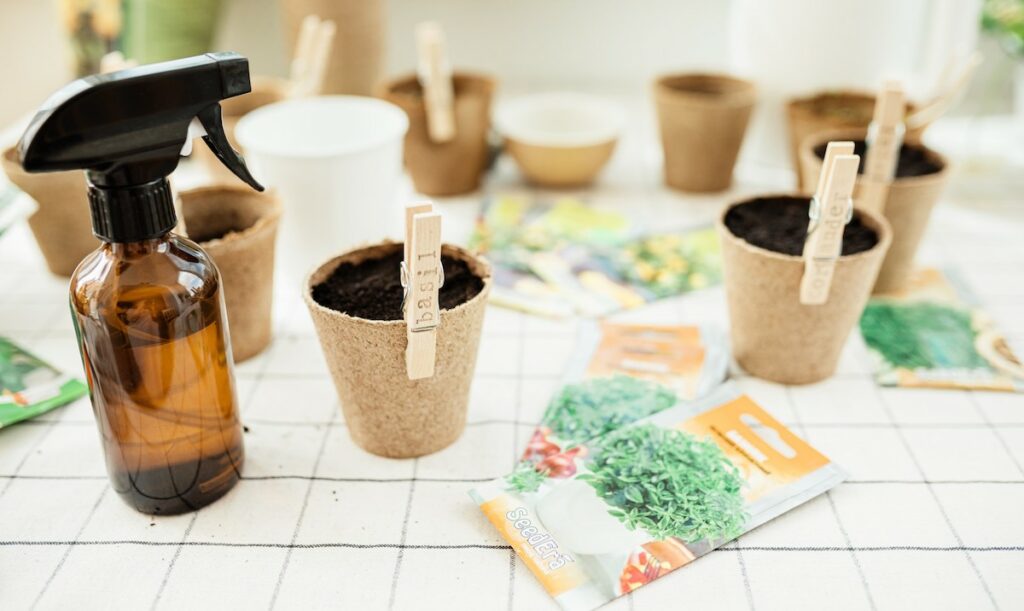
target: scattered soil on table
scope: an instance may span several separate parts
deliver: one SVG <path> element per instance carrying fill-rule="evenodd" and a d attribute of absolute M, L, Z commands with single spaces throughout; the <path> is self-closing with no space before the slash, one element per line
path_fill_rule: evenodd
<path fill-rule="evenodd" d="M 928 153 L 926 149 L 912 144 L 904 144 L 900 149 L 896 174 L 897 178 L 921 176 L 940 172 L 943 168 L 942 164 Z M 854 142 L 856 154 L 860 156 L 861 160 L 858 173 L 863 174 L 867 147 L 864 140 Z M 815 147 L 815 153 L 819 159 L 824 159 L 827 143 Z"/>
<path fill-rule="evenodd" d="M 403 291 L 400 281 L 400 267 L 403 256 L 403 249 L 399 248 L 394 252 L 381 258 L 364 261 L 357 264 L 345 262 L 338 266 L 331 275 L 321 283 L 313 287 L 312 296 L 318 304 L 354 317 L 372 320 L 399 320 L 403 318 L 401 310 Z M 445 310 L 454 308 L 470 300 L 483 290 L 483 280 L 472 272 L 465 261 L 442 255 L 442 264 L 446 280 L 439 293 L 440 309 Z"/>
<path fill-rule="evenodd" d="M 771 198 L 758 198 L 731 208 L 724 218 L 725 226 L 736 236 L 755 246 L 788 255 L 801 256 L 806 238 L 809 221 L 809 199 L 797 197 L 775 197 Z M 859 212 L 855 211 L 851 222 L 845 226 L 842 243 L 842 255 L 846 256 L 869 250 L 878 243 L 877 232 L 863 224 Z"/>

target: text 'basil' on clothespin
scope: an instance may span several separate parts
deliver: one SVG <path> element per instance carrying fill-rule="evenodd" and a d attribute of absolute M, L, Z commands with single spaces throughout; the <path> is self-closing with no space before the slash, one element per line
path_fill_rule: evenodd
<path fill-rule="evenodd" d="M 829 296 L 835 264 L 841 253 L 843 233 L 853 214 L 852 194 L 856 180 L 860 157 L 853 154 L 854 146 L 853 142 L 830 142 L 827 148 L 816 192 L 811 202 L 809 228 L 803 251 L 804 269 L 800 289 L 800 303 L 808 305 L 820 305 L 826 303 Z"/>
<path fill-rule="evenodd" d="M 299 97 L 319 95 L 322 91 L 331 49 L 336 31 L 336 24 L 330 20 L 321 20 L 317 15 L 307 15 L 302 22 L 296 46 L 296 50 L 290 66 L 291 96 Z"/>
<path fill-rule="evenodd" d="M 432 22 L 424 22 L 416 25 L 416 39 L 418 58 L 418 77 L 423 93 L 429 138 L 435 142 L 448 142 L 454 138 L 456 129 L 454 111 L 454 88 L 452 78 L 452 70 L 447 56 L 444 33 L 439 24 Z"/>
<path fill-rule="evenodd" d="M 895 177 L 900 150 L 902 146 L 904 133 L 905 98 L 900 83 L 888 80 L 877 97 L 872 121 L 868 129 L 866 144 L 865 165 L 861 188 L 858 195 L 858 204 L 865 209 L 881 214 L 885 209 L 891 183 Z"/>
<path fill-rule="evenodd" d="M 434 375 L 436 355 L 436 335 L 440 320 L 439 291 L 444 282 L 444 276 L 441 259 L 441 214 L 433 210 L 433 206 L 430 202 L 407 206 L 405 219 L 406 223 L 402 282 L 405 287 L 404 312 L 407 329 L 406 363 L 409 380 L 428 378 Z"/>

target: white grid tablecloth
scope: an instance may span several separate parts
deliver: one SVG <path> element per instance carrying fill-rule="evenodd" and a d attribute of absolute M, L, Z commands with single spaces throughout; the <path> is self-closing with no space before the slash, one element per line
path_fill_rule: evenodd
<path fill-rule="evenodd" d="M 465 433 L 452 447 L 418 460 L 388 460 L 362 453 L 349 439 L 312 327 L 291 283 L 280 282 L 276 304 L 277 336 L 267 352 L 236 368 L 247 456 L 243 480 L 226 497 L 197 513 L 153 519 L 128 508 L 109 487 L 88 398 L 0 432 L 0 609 L 141 608 L 547 609 L 556 607 L 466 494 L 475 484 L 508 473 L 554 390 L 574 343 L 575 321 L 553 322 L 491 307 L 487 315 Z M 679 571 L 611 604 L 608 609 L 787 609 L 1023 608 L 1024 600 L 1024 396 L 1000 393 L 879 388 L 872 380 L 862 339 L 850 339 L 837 374 L 826 382 L 797 388 L 771 384 L 733 371 L 740 388 L 851 473 L 848 482 Z M 968 186 L 952 188 L 935 216 L 922 258 L 962 273 L 1019 351 L 1024 335 L 1024 221 L 1015 201 L 1021 184 L 998 189 L 989 182 L 978 196 Z M 585 194 L 594 205 L 627 210 L 653 227 L 711 219 L 725 201 L 787 185 L 789 175 L 744 165 L 730 194 L 692 198 L 662 190 L 653 121 L 642 110 L 599 187 Z M 0 238 L 0 332 L 67 371 L 81 373 L 63 281 L 48 275 L 24 226 Z M 722 289 L 712 289 L 617 316 L 621 320 L 668 323 L 726 322 Z M 464 236 L 476 211 L 476 198 L 442 203 L 448 239 Z M 507 160 L 503 160 L 491 189 L 518 188 Z"/>

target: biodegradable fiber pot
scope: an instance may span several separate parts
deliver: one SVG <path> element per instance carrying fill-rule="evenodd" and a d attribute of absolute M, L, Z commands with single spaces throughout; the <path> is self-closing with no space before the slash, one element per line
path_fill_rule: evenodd
<path fill-rule="evenodd" d="M 779 383 L 804 384 L 819 381 L 832 375 L 836 368 L 844 343 L 866 304 L 885 253 L 891 243 L 891 230 L 883 218 L 864 211 L 857 211 L 853 220 L 874 231 L 878 241 L 871 248 L 855 254 L 841 256 L 836 263 L 828 301 L 822 305 L 805 305 L 800 303 L 800 285 L 804 270 L 804 260 L 799 256 L 772 251 L 752 244 L 729 229 L 726 220 L 732 210 L 771 200 L 802 205 L 794 223 L 806 223 L 810 198 L 805 196 L 772 196 L 752 199 L 728 206 L 717 222 L 722 251 L 725 288 L 730 319 L 733 353 L 738 363 L 750 374 Z"/>
<path fill-rule="evenodd" d="M 417 192 L 432 196 L 449 196 L 476 191 L 487 166 L 489 153 L 487 139 L 490 126 L 490 111 L 495 82 L 492 77 L 458 72 L 453 75 L 454 97 L 455 137 L 449 142 L 434 142 L 429 137 L 425 104 L 420 83 L 415 75 L 403 77 L 385 84 L 379 88 L 379 96 L 403 109 L 408 116 L 410 125 L 405 138 L 404 158 Z"/>
<path fill-rule="evenodd" d="M 786 105 L 790 149 L 793 166 L 797 173 L 797 184 L 801 186 L 805 184 L 799 151 L 801 143 L 810 136 L 819 133 L 844 129 L 859 128 L 866 129 L 872 120 L 876 98 L 872 93 L 839 90 L 820 93 L 812 96 L 790 100 Z M 924 127 L 906 132 L 905 139 L 914 142 L 920 141 Z M 913 109 L 913 105 L 908 105 L 908 112 Z"/>
<path fill-rule="evenodd" d="M 375 86 L 381 77 L 384 65 L 387 33 L 386 12 L 386 0 L 279 0 L 285 24 L 289 48 L 294 50 L 303 19 L 309 15 L 315 15 L 325 20 L 333 20 L 337 29 L 328 61 L 323 93 L 328 94 L 372 95 Z"/>
<path fill-rule="evenodd" d="M 220 273 L 223 285 L 233 354 L 236 362 L 241 362 L 261 352 L 271 341 L 275 239 L 281 212 L 281 204 L 274 193 L 257 193 L 246 187 L 214 186 L 185 191 L 179 195 L 185 229 L 191 240 L 198 242 L 214 261 Z"/>
<path fill-rule="evenodd" d="M 19 163 L 16 147 L 5 150 L 2 156 L 2 168 L 12 183 L 35 200 L 39 208 L 27 221 L 51 272 L 61 276 L 70 276 L 84 257 L 98 247 L 101 243 L 93 236 L 85 176 L 83 171 L 70 171 L 43 173 L 27 173 Z"/>
<path fill-rule="evenodd" d="M 394 458 L 416 457 L 435 452 L 453 443 L 463 432 L 487 298 L 491 287 L 491 267 L 483 260 L 456 246 L 442 245 L 442 257 L 464 262 L 470 273 L 481 280 L 481 291 L 459 305 L 442 310 L 437 334 L 435 375 L 429 379 L 408 380 L 405 357 L 407 334 L 405 320 L 373 320 L 352 316 L 322 305 L 314 297 L 314 289 L 326 281 L 343 264 L 360 265 L 395 256 L 394 279 L 398 279 L 401 243 L 385 242 L 376 245 L 360 248 L 333 258 L 316 268 L 307 278 L 304 295 L 340 400 L 349 433 L 358 445 L 371 453 Z M 367 299 L 377 299 L 377 294 L 369 294 Z"/>
<path fill-rule="evenodd" d="M 240 118 L 257 109 L 287 99 L 291 82 L 277 77 L 255 77 L 252 81 L 252 90 L 247 94 L 227 99 L 221 102 L 224 130 L 230 144 L 235 150 L 243 151 L 235 138 L 235 128 Z M 243 184 L 213 153 L 205 143 L 193 142 L 193 158 L 198 159 L 204 164 L 214 183 Z"/>
<path fill-rule="evenodd" d="M 874 288 L 875 293 L 893 292 L 904 287 L 913 269 L 915 256 L 925 232 L 931 213 L 949 178 L 948 163 L 944 157 L 926 146 L 908 141 L 902 152 L 896 180 L 892 181 L 883 214 L 891 227 L 893 236 L 892 244 L 886 256 Z M 865 129 L 830 132 L 812 135 L 804 141 L 800 149 L 800 159 L 803 170 L 803 191 L 810 192 L 814 191 L 821 169 L 822 160 L 817 151 L 831 140 L 853 140 L 863 161 Z M 858 179 L 854 192 L 855 204 L 858 197 L 862 182 Z M 904 169 L 909 154 L 916 168 Z"/>
<path fill-rule="evenodd" d="M 731 184 L 733 171 L 756 98 L 756 91 L 753 83 L 729 76 L 709 74 L 674 74 L 661 77 L 655 82 L 655 99 L 664 157 L 664 175 L 666 184 L 680 190 L 694 192 L 712 192 L 726 190 Z"/>

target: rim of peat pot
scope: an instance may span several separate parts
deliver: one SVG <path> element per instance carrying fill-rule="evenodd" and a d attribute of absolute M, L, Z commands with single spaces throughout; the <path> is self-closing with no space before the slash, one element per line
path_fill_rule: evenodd
<path fill-rule="evenodd" d="M 760 194 L 725 206 L 716 219 L 716 224 L 723 235 L 738 245 L 752 250 L 765 257 L 782 261 L 803 264 L 803 257 L 782 253 L 757 246 L 734 234 L 725 223 L 725 217 L 733 208 L 760 200 L 781 199 L 795 199 L 809 202 L 811 196 L 805 194 L 793 192 Z M 892 240 L 892 230 L 887 220 L 882 216 L 860 208 L 855 208 L 855 213 L 860 215 L 861 220 L 877 234 L 879 240 L 872 248 L 850 255 L 842 255 L 837 259 L 837 263 L 844 261 L 852 261 L 869 256 L 883 245 L 887 250 Z"/>
<path fill-rule="evenodd" d="M 408 104 L 412 106 L 425 104 L 418 75 L 410 73 L 397 76 L 381 83 L 376 88 L 376 97 L 381 98 L 393 97 L 398 98 L 402 104 Z M 476 94 L 493 95 L 498 83 L 498 79 L 491 75 L 480 72 L 471 71 L 455 70 L 452 74 L 455 99 Z"/>
<path fill-rule="evenodd" d="M 751 81 L 723 73 L 703 72 L 675 72 L 658 76 L 655 81 L 655 92 L 667 101 L 678 102 L 711 107 L 734 106 L 745 106 L 755 103 L 757 95 L 757 86 Z"/>
<path fill-rule="evenodd" d="M 493 123 L 498 133 L 503 137 L 531 147 L 564 150 L 597 147 L 618 141 L 621 137 L 625 126 L 625 112 L 619 105 L 600 96 L 573 92 L 547 92 L 519 96 L 499 105 L 493 115 Z M 551 115 L 564 119 L 566 115 L 571 116 L 574 123 L 566 128 L 564 121 L 553 130 Z"/>
<path fill-rule="evenodd" d="M 799 149 L 800 160 L 802 164 L 806 162 L 819 173 L 824 160 L 815 153 L 816 148 L 831 141 L 866 141 L 868 131 L 864 128 L 843 128 L 814 133 L 804 138 Z M 939 171 L 913 176 L 895 177 L 891 183 L 892 187 L 912 186 L 931 181 L 945 181 L 950 171 L 950 164 L 947 157 L 919 141 L 904 141 L 902 145 L 923 151 L 928 160 L 940 166 Z M 857 180 L 858 184 L 862 182 L 863 175 L 858 173 Z"/>
<path fill-rule="evenodd" d="M 391 320 L 374 320 L 354 316 L 323 306 L 312 297 L 313 287 L 321 283 L 334 272 L 337 267 L 346 262 L 357 264 L 381 258 L 392 252 L 403 249 L 403 242 L 388 240 L 379 242 L 364 244 L 330 257 L 325 261 L 317 265 L 305 276 L 303 288 L 303 298 L 309 308 L 313 308 L 322 313 L 364 325 L 390 327 L 406 327 L 406 321 L 402 318 Z M 483 288 L 475 296 L 453 308 L 440 310 L 442 323 L 447 314 L 457 312 L 470 306 L 479 300 L 486 300 L 489 295 L 492 284 L 492 270 L 490 264 L 485 258 L 457 245 L 442 243 L 442 255 L 452 256 L 466 262 L 472 272 L 482 280 Z M 395 273 L 400 273 L 396 268 Z"/>
<path fill-rule="evenodd" d="M 232 197 L 240 197 L 258 199 L 266 202 L 257 219 L 242 230 L 231 230 L 219 237 L 212 239 L 200 241 L 189 235 L 184 236 L 204 247 L 215 247 L 221 244 L 247 238 L 263 230 L 268 226 L 280 220 L 283 209 L 281 201 L 276 189 L 271 188 L 263 192 L 257 192 L 248 187 L 229 185 L 208 185 L 182 191 L 178 196 L 181 201 L 182 208 L 180 212 L 185 223 L 185 231 L 187 235 L 190 231 L 187 214 L 184 209 L 185 199 L 199 199 L 218 195 Z"/>

